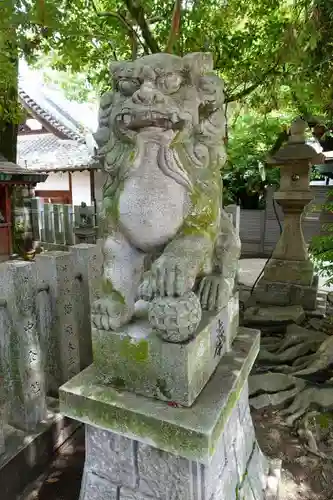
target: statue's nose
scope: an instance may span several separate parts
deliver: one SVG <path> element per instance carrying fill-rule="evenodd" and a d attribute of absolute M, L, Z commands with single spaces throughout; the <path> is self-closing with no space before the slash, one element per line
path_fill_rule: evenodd
<path fill-rule="evenodd" d="M 155 87 L 153 83 L 149 82 L 146 82 L 141 85 L 141 87 L 133 94 L 132 99 L 135 104 L 142 104 L 146 105 L 159 104 L 164 103 L 165 101 L 163 94 Z"/>

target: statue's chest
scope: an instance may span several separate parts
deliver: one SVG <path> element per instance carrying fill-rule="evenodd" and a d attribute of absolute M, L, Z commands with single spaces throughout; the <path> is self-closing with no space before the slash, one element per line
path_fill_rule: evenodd
<path fill-rule="evenodd" d="M 144 251 L 149 251 L 158 246 L 165 244 L 174 237 L 181 226 L 188 210 L 189 196 L 185 188 L 161 171 L 156 164 L 150 164 L 148 160 L 136 168 L 126 180 L 119 198 L 119 224 L 130 241 L 138 248 Z"/>

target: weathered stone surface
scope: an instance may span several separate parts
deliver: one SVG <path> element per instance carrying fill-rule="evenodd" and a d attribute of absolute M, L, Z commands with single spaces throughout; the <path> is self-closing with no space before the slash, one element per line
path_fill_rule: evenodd
<path fill-rule="evenodd" d="M 220 169 L 226 158 L 224 145 L 221 139 L 225 134 L 223 81 L 213 73 L 213 59 L 211 54 L 197 53 L 179 57 L 164 53 L 149 55 L 131 62 L 124 62 L 111 66 L 112 81 L 118 82 L 113 93 L 107 92 L 100 101 L 99 128 L 96 134 L 96 140 L 103 156 L 105 171 L 107 175 L 100 216 L 102 235 L 104 241 L 103 270 L 101 277 L 101 296 L 93 304 L 92 321 L 97 330 L 117 331 L 133 319 L 136 300 L 141 299 L 151 302 L 149 317 L 153 326 L 167 339 L 176 342 L 186 341 L 195 333 L 202 311 L 217 312 L 226 305 L 234 290 L 240 247 L 239 236 L 229 216 L 222 208 L 222 191 Z M 210 102 L 209 110 L 204 116 L 199 110 Z M 184 73 L 191 75 L 191 85 L 184 77 Z M 123 134 L 116 133 L 120 126 Z"/>
<path fill-rule="evenodd" d="M 234 341 L 232 351 L 225 356 L 192 408 L 176 408 L 168 405 L 162 401 L 157 401 L 126 392 L 120 392 L 110 387 L 106 387 L 99 383 L 93 366 L 86 369 L 63 386 L 60 390 L 60 399 L 61 411 L 69 417 L 128 436 L 136 436 L 137 440 L 183 457 L 204 462 L 211 460 L 212 451 L 217 444 L 232 411 L 244 386 L 259 349 L 259 331 L 239 327 L 239 333 Z"/>
<path fill-rule="evenodd" d="M 34 430 L 38 423 L 45 418 L 46 414 L 45 384 L 42 351 L 37 329 L 36 306 L 35 302 L 37 290 L 35 264 L 26 262 L 17 261 L 0 264 L 0 291 L 6 299 L 1 308 L 0 321 L 2 329 L 0 339 L 0 362 L 2 366 L 2 377 L 8 403 L 8 422 L 19 428 L 26 430 Z"/>
<path fill-rule="evenodd" d="M 41 317 L 41 324 L 43 329 L 40 333 L 42 343 L 46 351 L 46 364 L 47 390 L 51 393 L 56 394 L 60 385 L 68 380 L 80 371 L 79 324 L 75 306 L 76 302 L 74 284 L 73 259 L 71 253 L 67 252 L 56 251 L 42 254 L 36 256 L 37 278 L 39 288 L 47 291 L 50 309 L 45 309 L 45 314 L 49 315 L 51 310 L 51 324 L 48 318 Z"/>
<path fill-rule="evenodd" d="M 118 500 L 117 487 L 113 485 L 108 481 L 98 476 L 91 472 L 87 472 L 84 476 L 83 480 L 81 493 L 80 500 Z"/>
<path fill-rule="evenodd" d="M 244 320 L 245 324 L 261 324 L 284 323 L 300 323 L 305 317 L 304 309 L 300 306 L 291 306 L 281 307 L 277 306 L 267 307 L 261 307 L 253 306 L 245 310 L 244 316 Z"/>
<path fill-rule="evenodd" d="M 152 500 L 154 499 L 150 496 L 148 496 L 137 491 L 130 490 L 121 488 L 120 491 L 120 500 Z"/>
<path fill-rule="evenodd" d="M 138 468 L 139 482 L 138 487 L 140 492 L 144 493 L 154 498 L 180 498 L 184 500 L 189 500 L 193 498 L 191 494 L 191 483 L 193 480 L 191 473 L 191 465 L 189 460 L 162 451 L 145 444 L 138 443 Z"/>
<path fill-rule="evenodd" d="M 79 334 L 79 350 L 80 366 L 81 370 L 92 364 L 92 346 L 91 323 L 90 316 L 91 312 L 89 287 L 90 279 L 95 279 L 90 266 L 90 262 L 95 259 L 98 250 L 95 245 L 85 243 L 70 246 L 73 259 L 73 301 L 75 300 L 76 317 L 78 322 L 77 327 Z"/>
<path fill-rule="evenodd" d="M 44 233 L 45 241 L 49 243 L 55 243 L 55 230 L 54 226 L 53 209 L 53 205 L 48 203 L 44 203 Z"/>
<path fill-rule="evenodd" d="M 91 426 L 86 426 L 86 466 L 89 471 L 102 477 L 107 479 L 116 485 L 126 486 L 130 488 L 134 488 L 136 484 L 136 475 L 135 471 L 136 467 L 136 443 L 132 440 L 107 431 L 98 429 Z"/>
<path fill-rule="evenodd" d="M 117 332 L 93 329 L 92 335 L 93 339 L 94 364 L 102 382 L 141 394 L 190 406 L 195 400 L 211 376 L 224 353 L 230 350 L 238 325 L 238 305 L 237 293 L 217 315 L 204 311 L 202 320 L 194 337 L 181 345 L 162 341 L 145 318 L 125 326 Z"/>
<path fill-rule="evenodd" d="M 265 305 L 278 306 L 300 305 L 307 310 L 316 310 L 318 289 L 318 279 L 311 286 L 307 286 L 299 284 L 282 282 L 283 281 L 268 281 L 265 279 L 261 279 L 258 283 L 252 297 L 257 303 Z"/>

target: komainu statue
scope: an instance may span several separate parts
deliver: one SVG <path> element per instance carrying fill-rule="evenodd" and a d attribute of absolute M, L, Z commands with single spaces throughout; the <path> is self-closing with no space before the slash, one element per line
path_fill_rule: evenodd
<path fill-rule="evenodd" d="M 213 71 L 212 56 L 205 53 L 195 53 L 180 57 L 164 53 L 146 56 L 135 61 L 114 63 L 111 67 L 113 90 L 103 95 L 100 103 L 99 126 L 96 137 L 107 178 L 104 188 L 100 224 L 104 245 L 104 261 L 101 298 L 92 305 L 92 321 L 96 328 L 107 330 L 118 330 L 135 316 L 135 304 L 139 299 L 148 302 L 148 320 L 163 339 L 175 342 L 185 341 L 194 333 L 200 321 L 202 310 L 214 311 L 223 308 L 233 292 L 241 244 L 231 221 L 222 208 L 222 182 L 220 173 L 226 159 L 224 146 L 225 124 L 223 82 Z"/>

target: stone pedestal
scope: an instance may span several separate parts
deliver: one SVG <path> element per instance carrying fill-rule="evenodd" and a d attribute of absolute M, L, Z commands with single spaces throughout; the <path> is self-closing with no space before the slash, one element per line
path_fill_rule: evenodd
<path fill-rule="evenodd" d="M 59 389 L 61 410 L 66 415 L 86 424 L 86 460 L 80 500 L 148 500 L 152 499 L 211 500 L 264 500 L 269 465 L 260 450 L 256 441 L 248 401 L 247 378 L 258 352 L 260 337 L 258 330 L 240 328 L 231 351 L 223 356 L 214 374 L 191 408 L 187 408 L 122 391 L 100 384 L 93 364 Z"/>
<path fill-rule="evenodd" d="M 229 351 L 237 332 L 239 315 L 239 300 L 237 292 L 218 314 L 204 312 L 199 326 L 193 337 L 181 344 L 163 341 L 150 325 L 147 319 L 138 320 L 125 326 L 118 331 L 92 330 L 93 352 L 96 371 L 101 382 L 105 384 L 111 384 L 116 387 L 147 396 L 174 402 L 187 406 L 191 406 L 211 376 L 224 354 Z"/>

